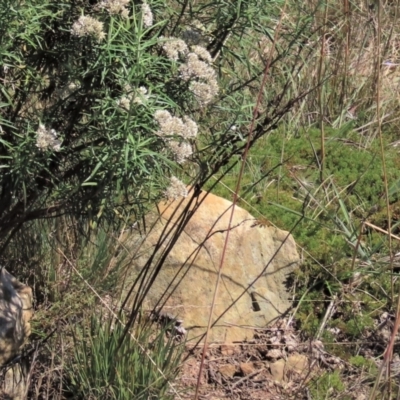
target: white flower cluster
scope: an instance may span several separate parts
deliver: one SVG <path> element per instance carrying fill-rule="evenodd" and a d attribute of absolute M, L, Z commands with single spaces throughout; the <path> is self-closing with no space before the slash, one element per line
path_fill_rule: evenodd
<path fill-rule="evenodd" d="M 106 36 L 105 32 L 103 31 L 104 27 L 102 22 L 95 19 L 89 16 L 81 16 L 73 25 L 71 30 L 71 34 L 78 37 L 91 36 L 97 39 L 100 43 Z"/>
<path fill-rule="evenodd" d="M 219 89 L 216 74 L 211 65 L 212 61 L 212 58 L 209 52 L 202 46 L 195 45 L 191 47 L 191 52 L 187 55 L 185 63 L 180 66 L 179 70 L 181 79 L 187 82 L 190 82 L 189 86 L 189 90 L 194 94 L 197 101 L 202 107 L 210 103 L 217 94 Z"/>
<path fill-rule="evenodd" d="M 210 103 L 215 97 L 218 93 L 219 88 L 217 82 L 214 80 L 207 82 L 201 82 L 195 81 L 190 83 L 189 87 L 190 91 L 194 94 L 197 101 L 202 107 Z"/>
<path fill-rule="evenodd" d="M 131 99 L 129 96 L 122 96 L 121 98 L 117 100 L 117 105 L 121 108 L 125 110 L 129 111 L 130 107 Z"/>
<path fill-rule="evenodd" d="M 160 43 L 163 50 L 168 59 L 170 59 L 176 61 L 178 60 L 180 56 L 184 56 L 188 53 L 188 49 L 187 45 L 184 40 L 175 38 L 173 37 L 165 38 L 161 36 L 159 39 L 159 43 Z"/>
<path fill-rule="evenodd" d="M 191 51 L 198 56 L 198 58 L 204 61 L 208 64 L 211 64 L 212 62 L 212 58 L 209 52 L 203 47 L 198 45 L 194 45 L 192 46 L 191 47 Z"/>
<path fill-rule="evenodd" d="M 212 67 L 212 58 L 209 52 L 203 47 L 199 45 L 193 45 L 190 49 L 190 53 L 187 45 L 184 40 L 171 37 L 167 39 L 160 37 L 159 40 L 162 44 L 162 50 L 169 59 L 176 61 L 180 58 L 185 61 L 179 68 L 179 77 L 184 81 L 189 83 L 189 90 L 194 94 L 195 98 L 201 107 L 203 107 L 210 103 L 218 93 L 219 89 L 216 73 Z"/>
<path fill-rule="evenodd" d="M 154 117 L 160 128 L 156 133 L 156 134 L 162 138 L 172 152 L 177 163 L 181 164 L 185 162 L 193 153 L 192 145 L 187 140 L 193 139 L 197 136 L 198 132 L 197 124 L 193 120 L 186 116 L 182 118 L 173 117 L 167 110 L 159 110 L 155 112 Z"/>
<path fill-rule="evenodd" d="M 129 11 L 127 8 L 128 3 L 129 5 L 130 0 L 103 0 L 99 3 L 98 7 L 101 8 L 106 9 L 110 15 L 120 15 L 124 18 L 127 18 L 129 15 Z"/>
<path fill-rule="evenodd" d="M 143 2 L 141 6 L 142 16 L 143 26 L 146 28 L 148 28 L 152 26 L 153 24 L 153 14 L 151 9 L 149 5 L 145 2 Z"/>
<path fill-rule="evenodd" d="M 49 130 L 42 124 L 40 124 L 36 133 L 37 134 L 36 141 L 36 146 L 42 151 L 48 150 L 49 148 L 52 150 L 56 151 L 60 151 L 61 147 L 61 142 L 62 141 L 58 140 L 56 131 L 53 129 Z"/>
<path fill-rule="evenodd" d="M 173 175 L 170 179 L 170 184 L 169 186 L 164 193 L 166 198 L 170 200 L 175 200 L 181 197 L 182 197 L 186 198 L 188 195 L 188 191 L 186 186 L 184 183 L 174 176 Z"/>
<path fill-rule="evenodd" d="M 118 105 L 122 108 L 126 110 L 130 110 L 130 105 L 132 102 L 136 104 L 144 104 L 144 103 L 149 97 L 150 96 L 146 93 L 148 92 L 146 88 L 142 86 L 135 90 L 132 89 L 130 85 L 126 85 L 124 89 L 128 92 L 128 94 L 124 96 L 121 97 L 117 102 Z M 136 96 L 133 95 L 136 94 Z"/>
<path fill-rule="evenodd" d="M 147 100 L 149 96 L 147 93 L 148 92 L 146 88 L 142 86 L 137 90 L 137 95 L 133 100 L 134 103 L 139 104 L 144 104 L 144 100 L 145 102 Z"/>
<path fill-rule="evenodd" d="M 193 153 L 193 149 L 191 145 L 189 143 L 185 142 L 180 142 L 176 140 L 168 140 L 167 144 L 169 148 L 172 152 L 174 156 L 175 160 L 178 164 L 183 164 Z"/>
<path fill-rule="evenodd" d="M 189 139 L 197 137 L 198 129 L 197 124 L 187 116 L 184 116 L 183 119 L 177 117 L 173 117 L 167 110 L 157 110 L 154 115 L 155 120 L 159 123 L 160 129 L 157 133 L 157 135 L 164 138 L 174 136 L 179 136 L 185 139 Z"/>

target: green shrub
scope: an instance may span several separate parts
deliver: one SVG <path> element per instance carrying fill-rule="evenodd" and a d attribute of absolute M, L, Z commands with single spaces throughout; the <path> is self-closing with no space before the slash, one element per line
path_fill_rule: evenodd
<path fill-rule="evenodd" d="M 375 375 L 378 371 L 378 367 L 374 361 L 370 359 L 366 359 L 365 357 L 358 355 L 356 356 L 350 357 L 349 362 L 349 363 L 355 367 L 365 370 L 371 374 L 371 375 Z"/>
<path fill-rule="evenodd" d="M 187 174 L 201 186 L 220 168 L 243 151 L 244 137 L 240 131 L 250 120 L 248 110 L 254 106 L 253 82 L 258 80 L 264 67 L 262 58 L 249 62 L 249 52 L 257 54 L 259 45 L 254 36 L 270 40 L 269 30 L 280 11 L 279 2 L 260 5 L 260 0 L 243 2 L 209 1 L 188 5 L 177 1 L 154 0 L 150 3 L 129 1 L 115 4 L 112 0 L 98 2 L 66 0 L 62 3 L 38 0 L 17 1 L 7 0 L 0 3 L 0 59 L 2 65 L 0 87 L 2 98 L 0 113 L 1 188 L 3 197 L 0 203 L 0 245 L 7 245 L 7 239 L 27 221 L 65 214 L 88 220 L 94 226 L 106 220 L 113 221 L 118 216 L 137 220 L 162 197 L 175 198 L 185 193 L 184 184 L 172 176 Z M 272 129 L 274 119 L 285 114 L 278 108 L 289 91 L 284 81 L 268 94 L 265 102 L 278 99 L 276 106 L 269 109 L 270 118 L 254 131 L 254 141 Z M 281 40 L 288 52 L 294 44 L 291 36 Z M 300 38 L 301 31 L 293 33 Z M 229 130 L 235 124 L 237 131 Z"/>
<path fill-rule="evenodd" d="M 392 289 L 392 279 L 388 270 L 374 263 L 374 259 L 387 254 L 387 245 L 384 234 L 367 228 L 360 234 L 363 218 L 385 229 L 387 214 L 384 208 L 382 170 L 378 142 L 367 147 L 361 146 L 360 135 L 351 130 L 327 129 L 325 133 L 325 173 L 326 181 L 321 185 L 319 161 L 320 133 L 318 129 L 299 130 L 297 135 L 286 134 L 279 129 L 273 134 L 257 143 L 251 151 L 245 174 L 242 195 L 245 199 L 239 203 L 257 218 L 261 215 L 281 229 L 291 230 L 296 241 L 304 251 L 304 260 L 300 269 L 295 273 L 296 297 L 299 303 L 296 315 L 304 334 L 313 337 L 318 333 L 329 304 L 336 298 L 334 313 L 328 320 L 320 338 L 327 342 L 326 349 L 346 360 L 357 347 L 337 344 L 337 336 L 333 336 L 327 328 L 339 329 L 339 335 L 350 341 L 361 340 L 366 337 L 373 327 L 380 310 L 388 306 L 388 294 Z M 390 201 L 394 211 L 398 206 L 396 183 L 400 177 L 400 168 L 397 150 L 389 145 L 389 136 L 384 144 L 388 179 L 392 188 Z M 216 193 L 229 197 L 234 187 L 237 170 L 233 170 L 222 181 L 227 187 L 219 186 L 214 189 Z M 353 275 L 359 276 L 359 282 L 352 287 Z M 360 242 L 353 262 L 355 246 L 360 237 Z M 393 286 L 396 293 L 398 286 L 396 281 Z"/>
<path fill-rule="evenodd" d="M 326 373 L 316 379 L 310 386 L 310 391 L 313 399 L 318 400 L 335 399 L 339 398 L 344 399 L 350 399 L 350 397 L 345 397 L 341 396 L 341 392 L 346 388 L 341 378 L 339 371 L 334 371 L 332 372 Z"/>

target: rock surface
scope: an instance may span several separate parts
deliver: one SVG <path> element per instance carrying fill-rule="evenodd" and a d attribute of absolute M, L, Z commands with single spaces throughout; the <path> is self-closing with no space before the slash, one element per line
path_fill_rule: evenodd
<path fill-rule="evenodd" d="M 303 374 L 305 375 L 310 369 L 309 361 L 307 357 L 303 354 L 302 354 L 295 353 L 290 355 L 287 359 L 286 364 L 286 368 L 289 370 L 293 370 L 299 374 Z"/>
<path fill-rule="evenodd" d="M 209 342 L 222 342 L 227 343 L 252 338 L 253 328 L 264 327 L 291 307 L 290 297 L 286 284 L 287 278 L 299 264 L 299 258 L 294 240 L 287 232 L 260 224 L 246 211 L 236 205 L 233 218 L 213 317 L 213 322 L 219 318 L 209 337 Z M 163 304 L 162 311 L 183 320 L 183 325 L 188 332 L 189 338 L 198 338 L 205 332 L 217 279 L 221 257 L 231 212 L 232 202 L 203 191 L 196 201 L 203 201 L 193 215 L 165 261 L 157 278 L 146 298 L 145 309 L 152 309 L 155 305 Z M 168 221 L 169 227 L 176 223 L 181 212 L 188 202 L 188 198 L 182 202 L 160 203 L 157 211 L 149 214 L 146 219 L 148 226 L 154 226 L 146 237 L 138 232 L 131 236 L 131 246 L 136 255 L 129 269 L 129 275 L 125 281 L 125 290 L 129 290 L 129 285 L 143 268 Z"/>
<path fill-rule="evenodd" d="M 1 268 L 0 273 L 0 365 L 4 364 L 17 355 L 22 345 L 30 334 L 30 320 L 33 312 L 32 305 L 32 291 L 30 287 L 21 283 L 3 268 Z"/>
<path fill-rule="evenodd" d="M 0 365 L 3 365 L 13 360 L 18 354 L 22 346 L 27 339 L 31 332 L 29 322 L 32 316 L 33 311 L 32 302 L 32 291 L 30 287 L 23 284 L 5 270 L 5 268 L 0 268 Z M 26 378 L 28 374 L 24 370 L 25 366 L 18 361 L 8 366 L 3 372 L 5 373 L 0 392 L 0 398 L 18 400 L 22 400 L 26 399 L 27 385 Z"/>
<path fill-rule="evenodd" d="M 27 377 L 28 371 L 25 365 L 21 365 L 21 363 L 17 363 L 6 369 L 4 380 L 3 389 L 0 393 L 0 399 L 21 400 L 26 400 L 27 396 L 26 394 L 28 390 Z"/>

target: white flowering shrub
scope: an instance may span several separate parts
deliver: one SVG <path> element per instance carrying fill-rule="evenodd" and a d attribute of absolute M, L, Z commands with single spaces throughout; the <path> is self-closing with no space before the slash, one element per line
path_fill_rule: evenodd
<path fill-rule="evenodd" d="M 141 216 L 146 209 L 161 198 L 175 198 L 188 194 L 183 185 L 195 182 L 200 188 L 214 174 L 243 151 L 249 122 L 267 57 L 264 52 L 258 52 L 259 42 L 267 40 L 272 47 L 271 33 L 277 25 L 273 17 L 279 14 L 279 4 L 255 0 L 246 2 L 204 1 L 181 5 L 179 1 L 85 0 L 57 2 L 38 0 L 19 2 L 5 0 L 0 3 L 0 78 L 1 94 L 0 123 L 0 243 L 7 243 L 6 238 L 30 220 L 68 213 L 98 224 L 104 217 L 111 220 L 118 214 Z M 287 98 L 288 86 L 279 82 L 270 86 L 261 105 L 261 114 L 252 137 L 253 142 L 273 128 L 295 101 Z M 280 55 L 270 53 L 278 63 Z M 296 42 L 290 34 L 287 42 Z"/>
<path fill-rule="evenodd" d="M 58 248 L 68 248 L 68 257 L 78 265 L 78 247 L 84 248 L 102 229 L 90 231 L 90 227 L 99 226 L 115 237 L 115 221 L 122 218 L 124 228 L 138 222 L 146 211 L 160 200 L 176 201 L 189 196 L 188 183 L 195 187 L 195 195 L 215 176 L 220 176 L 241 160 L 248 138 L 250 145 L 273 130 L 304 94 L 291 89 L 305 60 L 299 55 L 305 50 L 302 23 L 311 24 L 311 18 L 297 18 L 294 30 L 288 25 L 282 28 L 278 43 L 273 44 L 282 2 L 219 0 L 63 0 L 1 0 L 0 7 L 0 260 L 24 270 L 35 283 L 38 294 L 71 289 L 69 300 L 81 296 L 90 297 L 87 287 L 74 293 L 75 284 L 69 285 L 69 276 L 75 276 L 71 269 L 67 272 Z M 74 381 L 81 398 L 156 399 L 175 398 L 167 379 L 161 380 L 152 367 L 147 366 L 148 375 L 142 375 L 147 391 L 131 372 L 131 354 L 126 352 L 115 369 L 113 363 L 103 365 L 108 374 L 75 360 L 73 375 L 87 373 Z M 164 245 L 157 245 L 144 268 L 143 279 L 135 281 L 135 300 L 128 323 L 131 327 L 141 311 L 144 296 L 154 281 L 171 246 L 182 231 L 180 224 L 164 231 L 173 238 Z M 108 263 L 102 268 L 97 265 L 116 251 L 115 247 L 93 246 L 100 251 L 84 278 L 97 285 L 103 275 L 111 274 Z M 264 91 L 256 116 L 254 109 L 260 89 Z M 164 374 L 169 369 L 163 353 L 159 353 Z M 269 78 L 268 85 L 260 88 L 266 66 Z M 50 288 L 50 277 L 62 277 L 63 283 L 57 282 Z M 87 393 L 82 388 L 83 376 L 88 378 Z M 256 119 L 252 133 L 248 130 L 254 114 Z M 43 268 L 42 257 L 46 257 L 48 269 Z M 152 260 L 156 260 L 155 268 L 148 272 Z M 106 349 L 109 332 L 104 332 Z M 154 381 L 162 387 L 157 393 Z M 116 352 L 108 354 L 114 362 Z M 116 341 L 122 343 L 126 335 Z"/>

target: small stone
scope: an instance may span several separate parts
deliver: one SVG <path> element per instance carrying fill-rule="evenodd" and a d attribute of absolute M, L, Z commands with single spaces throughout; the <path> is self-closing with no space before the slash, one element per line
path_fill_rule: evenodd
<path fill-rule="evenodd" d="M 255 363 L 249 362 L 251 363 L 241 363 L 240 365 L 240 369 L 243 375 L 246 376 L 251 374 L 255 372 L 257 368 L 256 367 L 254 364 Z"/>
<path fill-rule="evenodd" d="M 366 400 L 367 397 L 366 394 L 362 393 L 359 393 L 355 399 L 356 400 Z"/>
<path fill-rule="evenodd" d="M 270 371 L 272 376 L 274 380 L 278 382 L 282 382 L 284 380 L 285 364 L 285 360 L 281 359 L 271 364 L 270 365 Z"/>
<path fill-rule="evenodd" d="M 232 378 L 236 372 L 236 368 L 235 365 L 229 364 L 224 364 L 226 365 L 221 365 L 219 368 L 219 372 L 226 378 Z"/>
<path fill-rule="evenodd" d="M 230 344 L 231 345 L 224 344 L 226 345 L 221 345 L 220 351 L 221 349 L 221 354 L 224 356 L 229 356 L 235 354 L 235 346 Z"/>
<path fill-rule="evenodd" d="M 286 364 L 287 368 L 293 370 L 298 373 L 301 374 L 309 370 L 309 365 L 307 357 L 304 355 L 296 353 L 294 353 L 288 357 Z"/>

